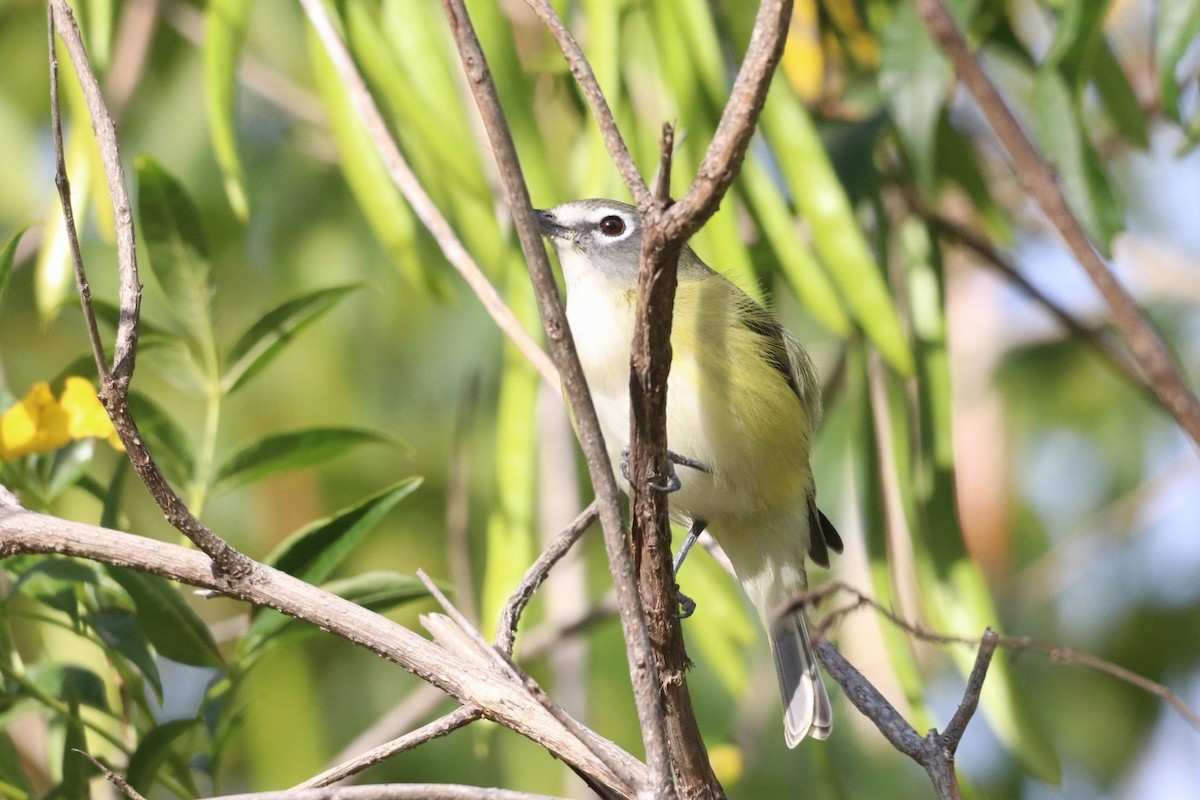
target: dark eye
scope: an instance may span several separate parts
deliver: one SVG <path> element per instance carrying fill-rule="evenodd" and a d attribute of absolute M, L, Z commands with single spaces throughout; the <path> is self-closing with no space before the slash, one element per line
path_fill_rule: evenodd
<path fill-rule="evenodd" d="M 606 236 L 613 237 L 618 236 L 625 232 L 626 228 L 626 222 L 619 216 L 612 215 L 604 217 L 600 222 L 599 227 L 600 232 Z"/>

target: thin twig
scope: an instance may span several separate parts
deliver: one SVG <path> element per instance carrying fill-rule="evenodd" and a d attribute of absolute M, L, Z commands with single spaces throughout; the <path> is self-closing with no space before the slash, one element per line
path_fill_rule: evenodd
<path fill-rule="evenodd" d="M 842 688 L 845 695 L 858 710 L 872 721 L 892 746 L 924 767 L 940 800 L 959 800 L 961 795 L 955 770 L 955 754 L 965 728 L 978 705 L 980 695 L 995 646 L 995 634 L 988 629 L 979 645 L 979 654 L 964 693 L 962 701 L 946 734 L 932 729 L 927 736 L 921 737 L 871 683 L 841 655 L 830 642 L 822 642 L 816 646 L 816 652 L 827 672 Z"/>
<path fill-rule="evenodd" d="M 370 750 L 354 758 L 325 771 L 293 787 L 293 791 L 302 789 L 326 787 L 357 774 L 400 753 L 446 735 L 479 719 L 482 715 L 477 709 L 461 707 L 411 732 Z"/>
<path fill-rule="evenodd" d="M 666 728 L 655 661 L 637 585 L 637 580 L 621 517 L 617 485 L 555 281 L 532 208 L 511 134 L 485 57 L 462 0 L 442 0 L 475 101 L 483 119 L 496 160 L 504 200 L 510 210 L 535 289 L 535 294 L 546 335 L 576 427 L 597 498 L 608 558 L 616 590 L 635 699 L 650 778 L 646 791 L 655 797 L 670 797 L 674 791 L 666 740 Z"/>
<path fill-rule="evenodd" d="M 50 80 L 50 107 L 55 159 L 55 184 L 57 188 L 63 213 L 64 225 L 69 244 L 77 290 L 81 300 L 83 315 L 90 343 L 101 381 L 107 380 L 109 376 L 107 357 L 99 331 L 91 296 L 90 286 L 84 268 L 74 217 L 69 179 L 64 152 L 59 91 L 57 50 L 55 36 L 56 30 L 53 7 L 47 6 L 47 24 Z"/>
<path fill-rule="evenodd" d="M 52 119 L 59 120 L 56 59 L 54 34 L 57 30 L 66 46 L 86 100 L 103 163 L 113 207 L 118 251 L 120 315 L 111 371 L 106 363 L 94 319 L 87 325 L 100 380 L 100 397 L 133 467 L 171 525 L 183 533 L 212 560 L 214 568 L 227 580 L 240 580 L 250 575 L 253 563 L 197 519 L 170 486 L 150 454 L 128 405 L 128 391 L 134 370 L 139 329 L 141 285 L 138 279 L 132 213 L 113 124 L 70 8 L 63 0 L 51 0 L 49 21 L 50 37 Z M 94 317 L 83 260 L 76 245 L 72 252 L 84 317 Z M 59 193 L 71 238 L 75 238 L 73 213 L 69 191 Z M 65 166 L 58 146 L 56 172 L 62 174 L 60 189 L 66 185 Z"/>
<path fill-rule="evenodd" d="M 929 32 L 953 64 L 956 73 L 974 97 L 982 112 L 1013 161 L 1018 180 L 1026 192 L 1034 198 L 1099 291 L 1112 311 L 1114 324 L 1128 345 L 1135 360 L 1145 373 L 1149 387 L 1195 444 L 1200 445 L 1200 401 L 1187 385 L 1176 362 L 1158 333 L 1130 294 L 1107 267 L 1071 209 L 1058 181 L 1055 168 L 1042 157 L 970 50 L 966 40 L 942 0 L 912 0 L 913 5 Z"/>
<path fill-rule="evenodd" d="M 550 386 L 558 386 L 559 379 L 554 364 L 523 326 L 465 248 L 446 219 L 426 192 L 401 152 L 326 7 L 320 0 L 299 0 L 350 96 L 351 101 L 384 162 L 392 179 L 419 218 L 437 242 L 448 261 L 465 280 L 498 327 L 516 346 Z"/>
<path fill-rule="evenodd" d="M 1196 731 L 1200 733 L 1200 715 L 1166 686 L 1104 659 L 1070 647 L 1034 641 L 1030 638 L 998 635 L 996 645 L 1015 651 L 1028 650 L 1046 655 L 1053 663 L 1087 668 L 1110 676 L 1153 695 L 1169 705 Z M 855 602 L 828 613 L 817 627 L 818 632 L 826 632 L 841 618 L 861 608 L 869 607 L 893 624 L 919 639 L 942 644 L 957 644 L 979 647 L 981 639 L 940 633 L 909 621 L 859 590 L 841 581 L 833 581 L 797 599 L 795 603 L 806 604 L 839 592 L 849 593 Z"/>
<path fill-rule="evenodd" d="M 558 43 L 571 71 L 591 108 L 593 116 L 599 126 L 611 158 L 636 204 L 643 212 L 650 206 L 652 199 L 651 193 L 632 158 L 616 123 L 613 113 L 589 63 L 578 43 L 547 0 L 526 0 Z"/>
<path fill-rule="evenodd" d="M 406 784 L 381 784 L 365 786 L 328 787 L 298 790 L 270 791 L 213 797 L 208 800 L 562 800 L 552 796 L 503 789 L 453 784 L 430 784 L 410 783 Z"/>
<path fill-rule="evenodd" d="M 1112 367 L 1117 374 L 1144 392 L 1154 402 L 1159 403 L 1141 371 L 1125 352 L 1113 343 L 1103 329 L 1090 326 L 1078 319 L 1039 288 L 998 251 L 993 244 L 966 225 L 930 207 L 910 185 L 896 183 L 910 209 L 940 235 L 965 247 L 1002 275 L 1030 298 L 1042 306 L 1068 333 L 1088 346 Z"/>
<path fill-rule="evenodd" d="M 502 613 L 496 635 L 496 646 L 508 655 L 512 655 L 517 625 L 525 608 L 548 575 L 551 568 L 563 558 L 598 516 L 598 503 L 594 499 L 544 550 L 535 563 L 528 568 L 521 582 L 511 596 Z"/>
<path fill-rule="evenodd" d="M 130 800 L 145 800 L 144 796 L 135 790 L 124 777 L 116 773 L 103 763 L 86 751 L 73 748 L 74 752 L 88 759 L 104 776 L 106 780 L 124 796 Z"/>
<path fill-rule="evenodd" d="M 968 678 L 963 701 L 954 714 L 942 734 L 942 742 L 948 746 L 952 752 L 956 749 L 966 729 L 967 725 L 977 709 L 979 700 L 986 674 L 999 639 L 998 635 L 988 627 L 981 638 L 975 664 Z"/>
<path fill-rule="evenodd" d="M 473 654 L 462 653 L 466 656 L 478 656 L 481 664 L 489 665 L 521 686 L 602 762 L 628 785 L 635 785 L 637 776 L 627 769 L 619 755 L 610 751 L 610 743 L 595 734 L 572 717 L 546 694 L 539 684 L 513 661 L 507 653 L 488 642 L 461 612 L 453 605 L 439 588 L 421 569 L 416 574 L 431 594 L 458 628 L 457 635 L 466 639 L 474 650 Z M 426 627 L 436 636 L 440 628 L 432 614 L 424 619 Z M 579 771 L 576 767 L 577 774 L 591 785 L 596 783 L 595 777 Z"/>

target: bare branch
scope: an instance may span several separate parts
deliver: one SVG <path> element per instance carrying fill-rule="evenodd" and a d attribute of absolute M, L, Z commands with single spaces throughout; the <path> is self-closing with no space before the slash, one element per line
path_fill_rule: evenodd
<path fill-rule="evenodd" d="M 613 113 L 589 63 L 576 40 L 547 0 L 526 0 L 554 37 L 587 101 L 600 128 L 608 151 L 636 205 L 644 212 L 651 203 L 652 197 L 646 183 L 638 171 L 615 121 Z"/>
<path fill-rule="evenodd" d="M 482 717 L 477 709 L 461 707 L 454 711 L 411 732 L 370 750 L 348 761 L 325 771 L 293 787 L 293 791 L 301 789 L 326 787 L 357 774 L 398 754 L 450 733 Z"/>
<path fill-rule="evenodd" d="M 622 797 L 632 797 L 645 780 L 645 768 L 631 756 L 590 731 L 591 743 L 604 742 L 607 757 L 621 764 L 622 771 L 635 777 L 628 782 L 612 772 L 578 737 L 534 699 L 523 685 L 459 657 L 385 617 L 267 566 L 254 563 L 253 580 L 234 580 L 213 571 L 210 559 L 194 550 L 115 531 L 27 511 L 7 502 L 0 502 L 0 559 L 19 553 L 50 553 L 78 557 L 147 572 L 275 610 L 313 624 L 384 657 L 458 699 L 464 706 L 479 709 L 483 715 L 526 736 Z"/>
<path fill-rule="evenodd" d="M 1035 641 L 1030 638 L 996 635 L 996 645 L 1015 651 L 1028 650 L 1046 655 L 1052 663 L 1082 667 L 1106 674 L 1157 697 L 1169 705 L 1196 730 L 1200 733 L 1200 715 L 1167 687 L 1118 665 L 1074 648 Z M 853 595 L 854 603 L 830 612 L 817 627 L 817 635 L 822 636 L 842 617 L 864 607 L 870 607 L 894 625 L 922 640 L 944 644 L 958 644 L 978 647 L 983 643 L 981 639 L 943 634 L 908 621 L 857 589 L 841 581 L 833 581 L 796 599 L 796 603 L 812 603 L 841 591 Z"/>
<path fill-rule="evenodd" d="M 911 186 L 896 182 L 908 206 L 939 235 L 970 250 L 985 264 L 993 268 L 1043 308 L 1070 334 L 1088 346 L 1112 367 L 1114 372 L 1144 392 L 1148 398 L 1157 403 L 1159 399 L 1150 388 L 1137 364 L 1107 336 L 1105 331 L 1082 322 L 1042 291 L 997 250 L 993 244 L 962 222 L 951 218 L 930 207 Z"/>
<path fill-rule="evenodd" d="M 560 800 L 551 796 L 503 789 L 452 784 L 383 784 L 364 786 L 330 787 L 242 794 L 213 797 L 208 800 Z"/>
<path fill-rule="evenodd" d="M 104 776 L 107 781 L 125 797 L 131 800 L 146 800 L 143 796 L 132 787 L 124 777 L 116 773 L 103 763 L 89 753 L 78 749 L 73 749 L 73 751 L 89 760 Z"/>
<path fill-rule="evenodd" d="M 559 379 L 552 361 L 524 328 L 459 240 L 448 222 L 426 192 L 401 152 L 354 61 L 321 0 L 300 0 L 308 18 L 347 89 L 353 104 L 395 183 L 416 214 L 437 242 L 448 261 L 465 280 L 499 328 L 512 341 L 548 384 L 557 387 Z"/>
<path fill-rule="evenodd" d="M 598 502 L 601 522 L 619 606 L 632 681 L 651 782 L 645 789 L 654 797 L 670 797 L 673 790 L 656 666 L 637 587 L 636 575 L 621 519 L 617 487 L 597 417 L 575 349 L 558 290 L 532 209 L 515 148 L 485 57 L 462 0 L 442 0 L 468 80 L 485 125 L 496 160 L 504 199 L 510 210 L 535 289 L 535 293 L 546 334 L 576 426 Z"/>
<path fill-rule="evenodd" d="M 51 0 L 49 14 L 52 93 L 52 117 L 56 122 L 56 170 L 64 212 L 73 244 L 72 255 L 84 313 L 100 379 L 100 397 L 134 468 L 170 524 L 185 535 L 211 559 L 215 568 L 231 579 L 248 578 L 253 563 L 196 518 L 166 481 L 149 451 L 128 406 L 128 392 L 134 369 L 138 336 L 141 285 L 138 279 L 132 214 L 113 125 L 71 11 L 64 0 Z M 64 40 L 84 93 L 103 162 L 113 204 L 120 276 L 120 314 L 112 369 L 108 367 L 98 335 L 85 270 L 78 247 L 70 201 L 61 145 L 54 32 Z"/>
<path fill-rule="evenodd" d="M 986 674 L 999 639 L 995 632 L 988 628 L 981 638 L 975 664 L 968 678 L 963 701 L 952 717 L 941 737 L 942 742 L 953 752 L 957 747 L 971 718 L 976 711 Z"/>
<path fill-rule="evenodd" d="M 503 611 L 496 633 L 496 646 L 511 657 L 513 651 L 516 629 L 522 613 L 555 564 L 563 558 L 598 516 L 598 503 L 594 499 L 545 549 L 535 562 L 526 572 L 521 582 L 511 596 Z"/>
<path fill-rule="evenodd" d="M 1099 291 L 1112 311 L 1114 324 L 1127 343 L 1135 360 L 1145 373 L 1149 387 L 1195 444 L 1200 445 L 1200 401 L 1187 385 L 1176 362 L 1158 333 L 1129 293 L 1108 268 L 1071 210 L 1057 179 L 1056 170 L 1040 154 L 1005 103 L 1002 97 L 971 52 L 965 39 L 942 0 L 912 0 L 913 5 L 929 32 L 953 64 L 956 73 L 970 91 L 1013 162 L 1018 180 L 1026 192 L 1034 198 Z"/>

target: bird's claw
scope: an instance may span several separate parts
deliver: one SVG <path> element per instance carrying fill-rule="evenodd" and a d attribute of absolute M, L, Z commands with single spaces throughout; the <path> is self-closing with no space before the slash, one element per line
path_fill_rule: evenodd
<path fill-rule="evenodd" d="M 672 493 L 678 491 L 682 488 L 682 483 L 674 469 L 674 465 L 686 466 L 707 473 L 712 472 L 707 465 L 695 459 L 680 455 L 668 449 L 667 454 L 668 466 L 668 476 L 665 484 L 659 484 L 652 481 L 648 482 L 649 487 L 664 493 Z M 623 477 L 629 482 L 629 448 L 624 448 L 620 454 L 618 466 Z"/>
<path fill-rule="evenodd" d="M 677 619 L 685 619 L 690 617 L 695 612 L 697 604 L 694 600 L 680 591 L 677 591 L 677 601 L 679 606 L 679 610 L 675 615 Z"/>

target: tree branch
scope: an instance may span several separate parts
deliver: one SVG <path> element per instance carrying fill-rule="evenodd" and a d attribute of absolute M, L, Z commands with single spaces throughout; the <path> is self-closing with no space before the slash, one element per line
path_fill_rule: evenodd
<path fill-rule="evenodd" d="M 466 706 L 546 747 L 550 752 L 622 797 L 633 797 L 646 778 L 643 764 L 590 730 L 591 744 L 604 741 L 607 755 L 621 764 L 621 770 L 636 777 L 632 784 L 614 774 L 578 737 L 530 696 L 525 687 L 492 670 L 463 659 L 394 622 L 353 603 L 265 565 L 253 563 L 253 580 L 233 580 L 214 571 L 208 557 L 187 548 L 86 524 L 72 522 L 22 509 L 0 492 L 0 559 L 19 553 L 68 555 L 151 573 L 281 612 L 311 623 L 380 655 L 451 695 Z"/>
<path fill-rule="evenodd" d="M 128 405 L 128 392 L 134 369 L 139 329 L 141 283 L 138 278 L 133 220 L 113 124 L 72 13 L 64 0 L 50 0 L 49 31 L 52 118 L 55 129 L 56 180 L 72 245 L 71 252 L 84 315 L 100 380 L 100 397 L 137 474 L 163 512 L 167 521 L 201 549 L 212 561 L 214 567 L 231 579 L 248 578 L 252 562 L 198 520 L 169 485 L 149 452 Z M 95 321 L 87 278 L 78 243 L 61 144 L 61 121 L 58 100 L 57 64 L 54 32 L 63 38 L 86 99 L 112 199 L 118 248 L 120 315 L 111 371 L 107 365 Z"/>
<path fill-rule="evenodd" d="M 536 220 L 532 210 L 515 147 L 485 57 L 462 0 L 442 0 L 474 98 L 482 116 L 497 163 L 503 196 L 512 215 L 531 277 L 546 334 L 576 426 L 598 502 L 602 529 L 615 586 L 650 779 L 645 789 L 652 797 L 671 797 L 673 790 L 657 671 L 619 508 L 618 491 L 599 425 Z"/>
<path fill-rule="evenodd" d="M 998 91 L 970 51 L 965 39 L 942 0 L 911 0 L 925 26 L 952 63 L 959 78 L 966 85 L 1013 162 L 1018 180 L 1026 192 L 1034 198 L 1092 281 L 1112 311 L 1114 324 L 1128 345 L 1138 365 L 1145 373 L 1148 386 L 1194 443 L 1200 446 L 1200 401 L 1185 382 L 1178 365 L 1159 335 L 1130 294 L 1107 267 L 1071 209 L 1058 182 L 1056 170 L 1040 154 L 1005 103 Z"/>
<path fill-rule="evenodd" d="M 944 734 L 932 729 L 926 737 L 921 737 L 871 683 L 846 660 L 830 642 L 817 644 L 816 652 L 829 675 L 841 686 L 846 696 L 877 728 L 894 747 L 924 767 L 932 782 L 940 800 L 960 800 L 960 792 L 955 771 L 954 757 L 965 728 L 978 705 L 979 697 L 997 641 L 997 635 L 988 628 L 979 644 L 979 652 L 967 684 L 962 701 Z"/>

